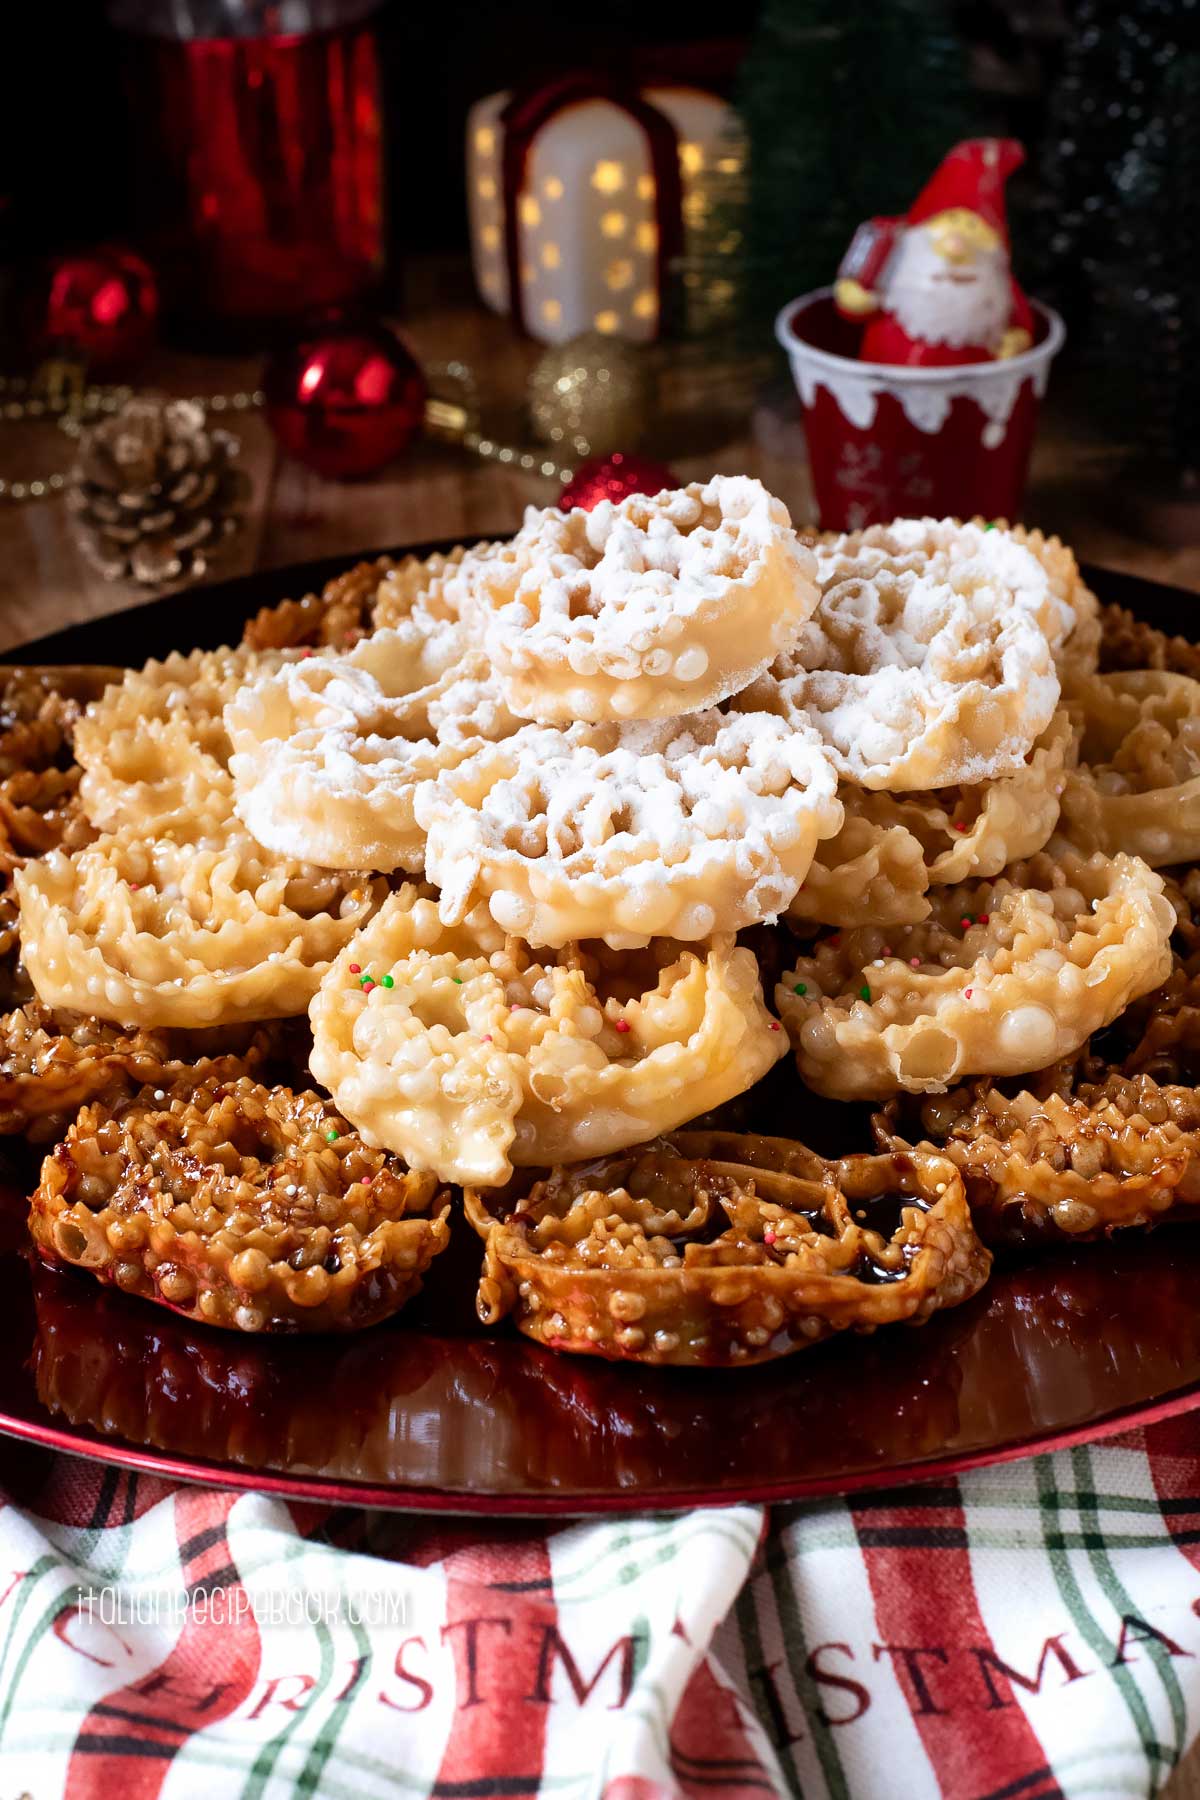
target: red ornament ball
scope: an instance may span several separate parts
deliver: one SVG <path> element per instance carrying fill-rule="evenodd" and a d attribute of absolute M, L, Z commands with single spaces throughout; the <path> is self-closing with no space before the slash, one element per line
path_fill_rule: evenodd
<path fill-rule="evenodd" d="M 267 418 L 281 446 L 288 454 L 326 477 L 341 481 L 374 473 L 402 452 L 423 421 L 426 385 L 421 369 L 398 335 L 383 322 L 332 320 L 272 359 L 264 376 Z"/>
<path fill-rule="evenodd" d="M 663 490 L 680 486 L 678 478 L 670 469 L 645 458 L 614 451 L 606 457 L 592 459 L 579 466 L 570 482 L 563 488 L 559 503 L 562 510 L 580 509 L 590 511 L 603 499 L 617 503 L 632 494 L 655 495 Z"/>
<path fill-rule="evenodd" d="M 25 333 L 34 356 L 71 355 L 83 357 L 89 375 L 105 377 L 132 369 L 147 354 L 155 339 L 159 306 L 158 284 L 151 266 L 132 251 L 116 246 L 103 246 L 93 250 L 57 256 L 40 265 L 23 303 Z"/>

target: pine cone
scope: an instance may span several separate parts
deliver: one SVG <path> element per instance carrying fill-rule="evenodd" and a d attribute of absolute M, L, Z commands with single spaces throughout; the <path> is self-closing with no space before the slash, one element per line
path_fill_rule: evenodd
<path fill-rule="evenodd" d="M 214 546 L 240 523 L 231 510 L 248 486 L 234 464 L 240 445 L 228 431 L 207 429 L 204 408 L 192 401 L 138 396 L 84 435 L 68 491 L 79 546 L 86 559 L 108 580 L 132 579 L 150 586 L 203 575 Z"/>

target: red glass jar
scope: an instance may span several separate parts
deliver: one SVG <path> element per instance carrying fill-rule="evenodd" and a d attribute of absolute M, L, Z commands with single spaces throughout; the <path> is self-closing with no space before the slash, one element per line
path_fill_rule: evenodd
<path fill-rule="evenodd" d="M 374 0 L 111 0 L 110 17 L 127 36 L 121 60 L 127 75 L 141 241 L 158 269 L 168 315 L 203 336 L 262 336 L 264 329 L 321 307 L 360 298 L 379 282 L 384 262 L 383 152 L 379 62 L 373 23 Z"/>

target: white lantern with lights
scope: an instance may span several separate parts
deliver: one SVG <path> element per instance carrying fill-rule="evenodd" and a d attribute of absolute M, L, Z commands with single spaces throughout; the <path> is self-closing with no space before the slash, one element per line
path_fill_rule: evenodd
<path fill-rule="evenodd" d="M 517 193 L 517 260 L 522 322 L 533 337 L 547 344 L 563 343 L 592 330 L 638 343 L 656 337 L 660 315 L 659 254 L 660 209 L 650 144 L 644 127 L 615 99 L 585 97 L 552 114 L 531 139 Z M 504 114 L 512 96 L 500 91 L 471 107 L 467 127 L 468 196 L 474 273 L 483 299 L 496 312 L 512 311 L 504 170 Z M 741 152 L 730 144 L 730 109 L 720 98 L 695 89 L 651 87 L 640 96 L 673 126 L 679 165 L 683 235 L 704 222 L 708 207 L 707 188 L 714 174 L 729 175 Z"/>

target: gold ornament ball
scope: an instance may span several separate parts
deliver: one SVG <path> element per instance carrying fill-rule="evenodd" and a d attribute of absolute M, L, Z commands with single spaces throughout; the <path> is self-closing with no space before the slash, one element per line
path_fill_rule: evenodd
<path fill-rule="evenodd" d="M 648 354 L 599 333 L 587 333 L 562 346 L 551 347 L 540 358 L 530 378 L 529 409 L 533 429 L 540 440 L 580 455 L 603 455 L 615 450 L 633 448 L 640 440 L 653 407 L 656 384 Z"/>

